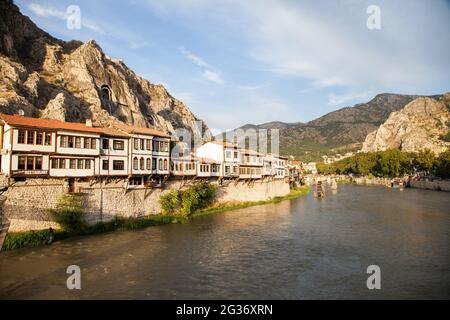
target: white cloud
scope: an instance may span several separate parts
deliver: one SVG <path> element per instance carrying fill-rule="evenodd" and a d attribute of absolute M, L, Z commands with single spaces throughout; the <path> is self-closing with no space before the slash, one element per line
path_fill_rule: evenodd
<path fill-rule="evenodd" d="M 213 71 L 209 70 L 204 70 L 203 74 L 204 78 L 205 78 L 210 81 L 218 84 L 223 85 L 224 83 L 224 82 L 221 76 L 217 73 Z"/>
<path fill-rule="evenodd" d="M 190 52 L 183 47 L 180 47 L 180 50 L 183 55 L 188 59 L 195 64 L 200 67 L 211 69 L 213 68 L 203 60 L 203 59 L 196 55 Z"/>
<path fill-rule="evenodd" d="M 53 7 L 48 6 L 44 6 L 36 3 L 31 3 L 27 6 L 33 13 L 40 17 L 46 18 L 50 17 L 59 19 L 60 20 L 67 20 L 69 14 L 65 11 L 59 10 Z M 83 14 L 81 14 L 81 26 L 91 30 L 99 34 L 105 34 L 102 28 L 92 21 L 88 19 L 83 17 Z"/>
<path fill-rule="evenodd" d="M 224 81 L 219 72 L 215 71 L 213 67 L 209 64 L 202 58 L 195 54 L 187 50 L 183 47 L 178 48 L 182 54 L 189 60 L 197 66 L 203 69 L 203 74 L 202 72 L 203 77 L 209 81 L 210 81 L 217 84 L 222 85 L 224 84 Z"/>

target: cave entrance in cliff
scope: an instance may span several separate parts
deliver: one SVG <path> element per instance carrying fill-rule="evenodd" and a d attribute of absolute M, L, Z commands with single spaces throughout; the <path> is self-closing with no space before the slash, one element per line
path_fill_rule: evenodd
<path fill-rule="evenodd" d="M 111 90 L 108 85 L 102 85 L 101 88 L 101 99 L 105 108 L 109 111 L 110 114 L 112 114 L 111 101 Z"/>
<path fill-rule="evenodd" d="M 102 85 L 101 90 L 101 96 L 102 100 L 104 100 L 109 101 L 111 97 L 111 91 L 109 87 L 110 86 L 104 85 Z"/>

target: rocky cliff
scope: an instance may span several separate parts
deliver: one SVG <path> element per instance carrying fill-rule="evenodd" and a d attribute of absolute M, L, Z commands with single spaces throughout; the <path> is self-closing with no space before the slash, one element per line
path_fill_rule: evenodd
<path fill-rule="evenodd" d="M 362 152 L 370 152 L 381 151 L 389 149 L 400 149 L 407 152 L 417 152 L 424 148 L 428 148 L 438 154 L 446 150 L 450 147 L 450 143 L 445 138 L 449 132 L 450 116 L 450 92 L 439 99 L 424 97 L 418 98 L 408 104 L 401 110 L 396 112 L 392 112 L 388 119 L 378 129 L 367 136 L 362 148 Z"/>
<path fill-rule="evenodd" d="M 109 58 L 94 40 L 84 43 L 77 41 L 65 42 L 54 38 L 40 29 L 27 17 L 23 16 L 11 0 L 0 0 L 0 112 L 12 114 L 22 109 L 27 116 L 44 117 L 76 122 L 81 122 L 92 118 L 94 125 L 106 125 L 118 122 L 144 127 L 154 127 L 169 133 L 177 128 L 185 128 L 191 131 L 196 130 L 197 117 L 180 101 L 176 99 L 161 85 L 155 85 L 138 76 L 121 61 Z M 207 126 L 200 121 L 200 126 L 206 132 Z"/>

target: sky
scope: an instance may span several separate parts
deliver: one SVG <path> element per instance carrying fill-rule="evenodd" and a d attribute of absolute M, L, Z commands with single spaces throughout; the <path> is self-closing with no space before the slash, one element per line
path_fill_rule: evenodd
<path fill-rule="evenodd" d="M 249 123 L 258 124 L 271 121 L 306 122 L 339 108 L 369 101 L 377 94 L 385 92 L 404 94 L 440 94 L 450 90 L 450 1 L 428 0 L 368 1 L 346 0 L 333 1 L 231 0 L 216 1 L 210 0 L 68 0 L 51 1 L 15 0 L 21 11 L 51 35 L 64 40 L 96 40 L 108 56 L 121 59 L 139 75 L 153 83 L 164 85 L 172 95 L 182 101 L 216 133 Z M 80 28 L 70 28 L 66 22 L 74 5 L 79 7 L 81 20 Z"/>

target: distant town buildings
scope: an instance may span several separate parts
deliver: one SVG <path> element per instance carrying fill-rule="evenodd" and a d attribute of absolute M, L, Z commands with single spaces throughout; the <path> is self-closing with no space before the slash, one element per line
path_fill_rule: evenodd
<path fill-rule="evenodd" d="M 322 156 L 323 159 L 325 164 L 331 164 L 337 161 L 344 160 L 342 159 L 348 158 L 353 156 L 354 154 L 353 152 L 349 152 L 344 155 L 338 154 L 337 154 L 334 156 Z"/>

